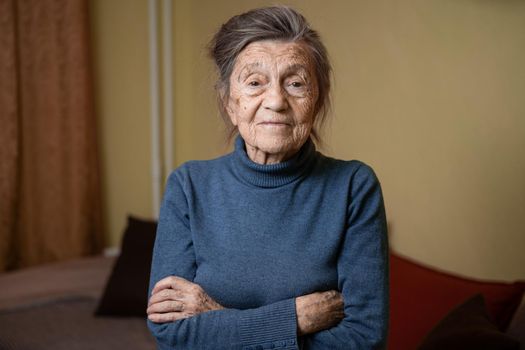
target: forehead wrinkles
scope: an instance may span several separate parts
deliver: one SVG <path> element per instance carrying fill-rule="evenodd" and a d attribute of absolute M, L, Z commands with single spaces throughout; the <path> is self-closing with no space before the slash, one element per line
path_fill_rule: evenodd
<path fill-rule="evenodd" d="M 308 52 L 301 44 L 295 43 L 284 43 L 284 46 L 280 43 L 265 42 L 261 43 L 256 42 L 249 45 L 241 52 L 237 59 L 234 69 L 234 73 L 239 78 L 247 71 L 262 69 L 274 69 L 279 72 L 302 71 L 312 74 L 312 61 Z"/>

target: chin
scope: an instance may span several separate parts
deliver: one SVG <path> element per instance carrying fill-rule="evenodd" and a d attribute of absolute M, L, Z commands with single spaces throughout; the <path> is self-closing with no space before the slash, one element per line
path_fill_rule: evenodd
<path fill-rule="evenodd" d="M 267 153 L 272 154 L 287 154 L 291 152 L 296 153 L 292 151 L 296 148 L 289 142 L 281 142 L 273 140 L 273 141 L 268 142 L 261 145 L 260 145 L 259 149 Z"/>

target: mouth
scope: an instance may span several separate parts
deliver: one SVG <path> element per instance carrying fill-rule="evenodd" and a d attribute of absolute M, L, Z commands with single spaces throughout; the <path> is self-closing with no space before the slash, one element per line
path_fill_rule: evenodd
<path fill-rule="evenodd" d="M 265 122 L 260 122 L 259 125 L 273 127 L 271 126 L 278 127 L 290 126 L 290 124 L 286 122 L 282 121 L 263 121 Z"/>

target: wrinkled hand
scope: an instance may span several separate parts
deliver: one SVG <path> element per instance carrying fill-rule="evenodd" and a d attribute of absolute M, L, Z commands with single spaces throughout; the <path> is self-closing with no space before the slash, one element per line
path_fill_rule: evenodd
<path fill-rule="evenodd" d="M 223 307 L 212 299 L 199 285 L 177 276 L 169 276 L 156 283 L 152 291 L 148 304 L 147 312 L 149 320 L 156 323 L 162 323 L 171 322 L 190 317 L 209 311 L 223 309 Z"/>
<path fill-rule="evenodd" d="M 338 291 L 330 290 L 330 291 L 314 293 L 302 296 L 296 298 L 296 309 L 297 317 L 298 335 L 304 335 L 313 333 L 330 328 L 338 324 L 344 318 L 344 302 L 342 296 Z"/>

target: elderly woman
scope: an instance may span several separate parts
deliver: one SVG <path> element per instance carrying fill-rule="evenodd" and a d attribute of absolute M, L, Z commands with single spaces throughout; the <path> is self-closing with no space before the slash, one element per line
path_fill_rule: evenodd
<path fill-rule="evenodd" d="M 380 185 L 371 168 L 359 161 L 342 161 L 327 157 L 316 151 L 314 144 L 328 107 L 330 84 L 330 67 L 325 49 L 317 34 L 300 14 L 288 7 L 269 7 L 250 11 L 232 18 L 223 25 L 212 41 L 210 50 L 220 75 L 217 87 L 221 110 L 238 136 L 232 153 L 214 160 L 188 162 L 173 172 L 169 178 L 161 210 L 151 273 L 151 294 L 148 306 L 148 324 L 161 349 L 374 349 L 384 347 L 387 330 L 388 308 L 388 290 L 387 241 L 384 209 Z"/>

